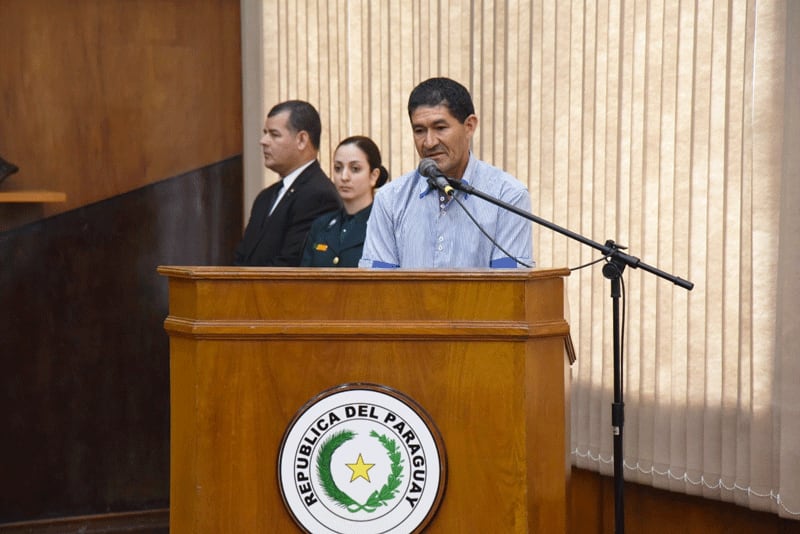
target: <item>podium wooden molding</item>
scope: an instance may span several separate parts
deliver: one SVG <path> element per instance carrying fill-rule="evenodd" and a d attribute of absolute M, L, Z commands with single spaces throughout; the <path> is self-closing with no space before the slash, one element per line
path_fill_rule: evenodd
<path fill-rule="evenodd" d="M 391 387 L 413 397 L 430 415 L 444 438 L 448 461 L 447 488 L 441 507 L 425 532 L 566 532 L 569 470 L 568 369 L 564 348 L 569 332 L 563 305 L 565 269 L 437 271 L 163 266 L 157 271 L 168 278 L 170 299 L 165 328 L 170 337 L 171 429 L 170 531 L 174 534 L 216 532 L 299 532 L 283 504 L 278 484 L 277 461 L 281 440 L 288 423 L 309 399 L 334 385 L 366 381 Z"/>

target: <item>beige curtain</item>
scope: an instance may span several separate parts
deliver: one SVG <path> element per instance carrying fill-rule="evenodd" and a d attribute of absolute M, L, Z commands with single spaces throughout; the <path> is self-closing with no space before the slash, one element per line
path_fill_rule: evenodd
<path fill-rule="evenodd" d="M 376 139 L 395 177 L 417 166 L 405 105 L 411 88 L 427 76 L 446 75 L 463 82 L 473 93 L 480 122 L 473 149 L 479 157 L 510 171 L 529 186 L 535 214 L 599 242 L 612 238 L 648 264 L 696 283 L 690 293 L 642 270 L 626 270 L 624 477 L 658 487 L 727 501 L 800 519 L 800 331 L 800 208 L 800 1 L 661 1 L 339 0 L 266 0 L 260 4 L 243 1 L 245 76 L 247 210 L 256 191 L 275 178 L 262 171 L 257 143 L 265 109 L 285 98 L 305 98 L 319 107 L 324 123 L 321 163 L 328 170 L 333 146 L 346 135 L 363 133 Z M 574 464 L 608 474 L 613 473 L 610 407 L 613 394 L 610 287 L 597 266 L 575 272 L 568 280 L 571 327 L 579 358 L 573 367 L 572 440 Z M 535 226 L 535 249 L 539 266 L 577 266 L 598 258 L 597 251 Z"/>

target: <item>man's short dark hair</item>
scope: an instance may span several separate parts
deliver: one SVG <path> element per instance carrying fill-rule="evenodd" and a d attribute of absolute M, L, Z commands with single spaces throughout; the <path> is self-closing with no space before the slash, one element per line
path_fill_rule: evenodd
<path fill-rule="evenodd" d="M 267 116 L 272 117 L 282 112 L 289 111 L 288 125 L 294 133 L 302 131 L 308 132 L 311 143 L 318 150 L 320 145 L 321 133 L 321 122 L 320 117 L 317 111 L 310 103 L 299 100 L 290 100 L 275 105 L 269 112 Z"/>
<path fill-rule="evenodd" d="M 459 122 L 464 123 L 467 117 L 475 113 L 471 96 L 465 87 L 459 83 L 449 78 L 437 77 L 423 81 L 413 89 L 410 95 L 408 105 L 409 118 L 418 107 L 432 107 L 443 105 L 448 108 L 450 112 Z"/>

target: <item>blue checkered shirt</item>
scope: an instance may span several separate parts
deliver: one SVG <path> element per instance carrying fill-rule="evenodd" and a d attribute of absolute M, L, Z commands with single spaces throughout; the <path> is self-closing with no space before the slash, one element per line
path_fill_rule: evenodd
<path fill-rule="evenodd" d="M 531 221 L 474 195 L 467 195 L 460 190 L 455 193 L 472 215 L 509 255 L 504 253 L 483 234 L 455 200 L 444 197 L 439 191 L 431 189 L 426 179 L 415 170 L 385 185 L 377 191 L 367 228 L 366 239 L 359 267 L 372 268 L 509 268 L 520 266 L 514 258 L 534 266 Z M 509 174 L 478 159 L 471 154 L 463 179 L 475 189 L 530 213 L 530 196 L 523 184 Z"/>

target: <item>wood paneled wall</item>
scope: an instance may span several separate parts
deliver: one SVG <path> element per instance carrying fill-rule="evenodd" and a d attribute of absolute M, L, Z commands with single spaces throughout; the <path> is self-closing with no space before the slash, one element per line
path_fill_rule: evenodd
<path fill-rule="evenodd" d="M 242 229 L 242 130 L 240 0 L 221 0 L 188 3 L 177 0 L 1 0 L 0 5 L 0 154 L 21 169 L 1 184 L 0 191 L 45 189 L 67 193 L 66 203 L 0 204 L 0 422 L 0 532 L 11 522 L 40 522 L 17 527 L 26 531 L 83 531 L 87 515 L 101 514 L 100 522 L 131 526 L 152 521 L 162 524 L 169 494 L 169 432 L 168 343 L 163 327 L 167 300 L 166 283 L 155 270 L 158 265 L 172 263 L 207 264 L 229 263 Z"/>
<path fill-rule="evenodd" d="M 800 522 L 787 519 L 782 519 L 771 513 L 757 512 L 733 504 L 672 492 L 638 484 L 626 482 L 623 491 L 625 531 L 634 534 L 644 533 L 649 534 L 800 534 Z M 571 479 L 570 525 L 568 530 L 570 534 L 610 534 L 614 532 L 615 523 L 613 478 L 573 467 Z"/>
<path fill-rule="evenodd" d="M 169 345 L 163 322 L 168 312 L 167 283 L 155 270 L 162 264 L 212 265 L 230 262 L 241 233 L 242 168 L 240 155 L 220 163 L 1 234 L 0 254 L 13 268 L 0 270 L 0 419 L 2 426 L 0 450 L 0 523 L 61 517 L 166 508 L 169 503 Z"/>
<path fill-rule="evenodd" d="M 0 48 L 3 60 L 0 78 L 0 155 L 18 165 L 21 171 L 4 181 L 0 189 L 42 189 L 66 192 L 66 203 L 16 205 L 0 204 L 0 231 L 114 196 L 242 153 L 241 49 L 239 0 L 188 3 L 177 0 L 127 0 L 123 2 L 99 0 L 3 0 L 0 4 Z"/>

